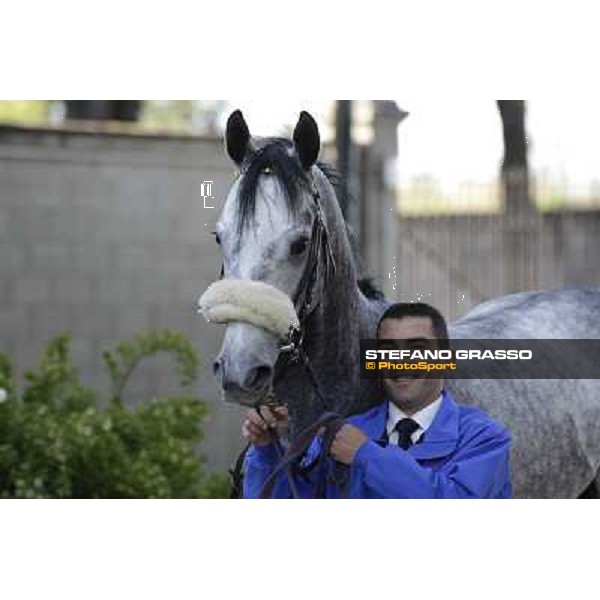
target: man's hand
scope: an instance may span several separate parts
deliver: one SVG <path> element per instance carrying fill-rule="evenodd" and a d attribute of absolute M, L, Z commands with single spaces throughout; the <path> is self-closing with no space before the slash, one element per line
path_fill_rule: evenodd
<path fill-rule="evenodd" d="M 368 437 L 358 428 L 349 424 L 345 424 L 340 428 L 333 441 L 330 450 L 330 455 L 336 460 L 345 464 L 351 464 L 357 451 L 362 444 L 368 441 Z"/>
<path fill-rule="evenodd" d="M 260 413 L 254 409 L 248 411 L 246 418 L 242 426 L 242 435 L 252 444 L 258 446 L 264 446 L 273 442 L 277 436 L 283 436 L 287 435 L 289 427 L 289 414 L 286 406 L 280 406 L 273 408 L 265 406 L 261 408 Z"/>

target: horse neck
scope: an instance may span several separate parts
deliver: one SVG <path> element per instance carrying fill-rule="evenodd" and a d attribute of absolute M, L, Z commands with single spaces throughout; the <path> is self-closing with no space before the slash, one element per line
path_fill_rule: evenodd
<path fill-rule="evenodd" d="M 381 401 L 383 391 L 374 379 L 360 379 L 359 347 L 361 339 L 372 339 L 376 337 L 377 324 L 382 313 L 394 301 L 387 299 L 371 299 L 366 297 L 359 288 L 357 282 L 357 269 L 346 228 L 337 199 L 334 194 L 325 208 L 328 231 L 336 236 L 332 239 L 332 248 L 336 261 L 336 276 L 325 289 L 323 310 L 319 313 L 321 339 L 316 348 L 327 349 L 326 355 L 321 358 L 322 362 L 318 370 L 328 387 L 330 397 L 334 399 L 331 408 L 338 410 L 344 409 L 353 412 L 365 410 Z M 317 332 L 314 339 L 320 338 Z"/>
<path fill-rule="evenodd" d="M 323 205 L 327 227 L 330 234 L 331 243 L 337 266 L 336 277 L 332 285 L 328 286 L 324 293 L 325 304 L 331 308 L 332 321 L 326 324 L 326 328 L 332 329 L 329 333 L 335 334 L 341 329 L 356 342 L 356 348 L 361 338 L 376 338 L 376 329 L 379 318 L 383 312 L 393 301 L 385 299 L 371 299 L 366 297 L 359 288 L 357 284 L 358 274 L 352 249 L 339 203 L 334 191 L 321 173 L 315 179 L 323 198 Z M 337 310 L 338 317 L 334 318 Z M 340 328 L 340 324 L 347 325 Z"/>
<path fill-rule="evenodd" d="M 281 392 L 282 396 L 288 399 L 294 428 L 298 431 L 313 422 L 325 408 L 329 410 L 347 409 L 349 405 L 364 406 L 375 398 L 371 380 L 361 380 L 358 356 L 361 337 L 374 337 L 377 320 L 386 305 L 385 301 L 368 300 L 357 287 L 357 271 L 341 210 L 332 188 L 327 184 L 321 185 L 317 182 L 322 195 L 324 215 L 328 231 L 330 244 L 336 265 L 335 275 L 324 283 L 321 303 L 307 319 L 304 334 L 304 348 L 314 370 L 320 390 L 327 402 L 324 408 L 317 397 L 311 381 L 299 366 L 289 372 Z"/>
<path fill-rule="evenodd" d="M 328 408 L 339 409 L 341 402 L 355 394 L 360 381 L 360 373 L 357 359 L 360 337 L 360 293 L 356 284 L 357 272 L 343 217 L 333 189 L 329 184 L 322 181 L 320 188 L 325 221 L 328 232 L 330 246 L 336 265 L 335 274 L 323 284 L 321 303 L 307 323 L 308 346 L 307 353 L 315 367 L 329 400 Z"/>

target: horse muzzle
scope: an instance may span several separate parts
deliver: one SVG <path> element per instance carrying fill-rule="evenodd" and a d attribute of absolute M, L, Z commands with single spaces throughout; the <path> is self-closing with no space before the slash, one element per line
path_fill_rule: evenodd
<path fill-rule="evenodd" d="M 233 279 L 214 282 L 198 300 L 198 309 L 208 322 L 228 325 L 222 349 L 213 366 L 213 372 L 220 384 L 224 401 L 252 407 L 272 400 L 272 389 L 274 366 L 280 351 L 289 351 L 293 344 L 294 334 L 299 331 L 298 318 L 291 299 L 285 294 L 271 285 L 258 281 Z"/>

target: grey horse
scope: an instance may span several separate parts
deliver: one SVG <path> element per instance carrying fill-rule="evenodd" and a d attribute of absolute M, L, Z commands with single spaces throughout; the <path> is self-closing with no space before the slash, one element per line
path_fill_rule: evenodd
<path fill-rule="evenodd" d="M 350 412 L 360 412 L 382 401 L 382 391 L 375 381 L 359 378 L 359 339 L 374 338 L 378 319 L 390 302 L 365 278 L 361 279 L 348 228 L 341 212 L 336 193 L 335 171 L 317 160 L 321 143 L 317 126 L 311 115 L 302 111 L 291 141 L 283 138 L 252 138 L 240 110 L 229 116 L 226 133 L 226 150 L 241 172 L 232 186 L 216 225 L 216 236 L 222 250 L 224 278 L 247 279 L 266 282 L 293 298 L 305 266 L 315 212 L 314 191 L 318 193 L 337 269 L 328 277 L 320 267 L 314 291 L 319 300 L 302 325 L 304 332 L 304 349 L 315 370 L 326 406 L 317 398 L 313 384 L 302 364 L 282 362 L 275 335 L 246 322 L 228 323 L 222 346 L 213 369 L 222 387 L 225 400 L 251 406 L 269 390 L 290 408 L 293 434 L 314 421 L 324 409 L 336 410 L 350 406 Z M 600 380 L 485 380 L 448 380 L 447 385 L 459 402 L 481 408 L 508 428 L 512 435 L 512 478 L 515 497 L 537 498 L 570 498 L 593 495 L 600 480 Z M 600 338 L 600 289 L 568 289 L 548 292 L 516 293 L 485 302 L 449 326 L 450 337 L 467 339 Z"/>

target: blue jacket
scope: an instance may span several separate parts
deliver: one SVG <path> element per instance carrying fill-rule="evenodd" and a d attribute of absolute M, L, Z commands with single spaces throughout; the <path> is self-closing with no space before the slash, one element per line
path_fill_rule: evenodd
<path fill-rule="evenodd" d="M 357 451 L 350 468 L 344 468 L 330 457 L 327 462 L 326 498 L 340 498 L 342 488 L 340 478 L 351 477 L 346 486 L 349 498 L 509 498 L 512 494 L 509 465 L 510 436 L 504 428 L 478 409 L 457 404 L 449 391 L 444 388 L 442 403 L 432 423 L 418 442 L 406 450 L 382 440 L 387 418 L 387 400 L 364 413 L 352 416 L 346 420 L 362 430 L 369 439 Z M 244 498 L 259 498 L 263 483 L 279 461 L 275 444 L 261 447 L 251 446 L 246 458 L 244 485 Z M 316 475 L 314 468 L 308 475 L 294 475 L 297 492 L 301 498 L 314 498 Z M 290 483 L 283 472 L 277 476 L 272 498 L 292 498 Z M 322 438 L 316 437 L 309 448 L 302 464 L 310 464 L 319 456 Z"/>

